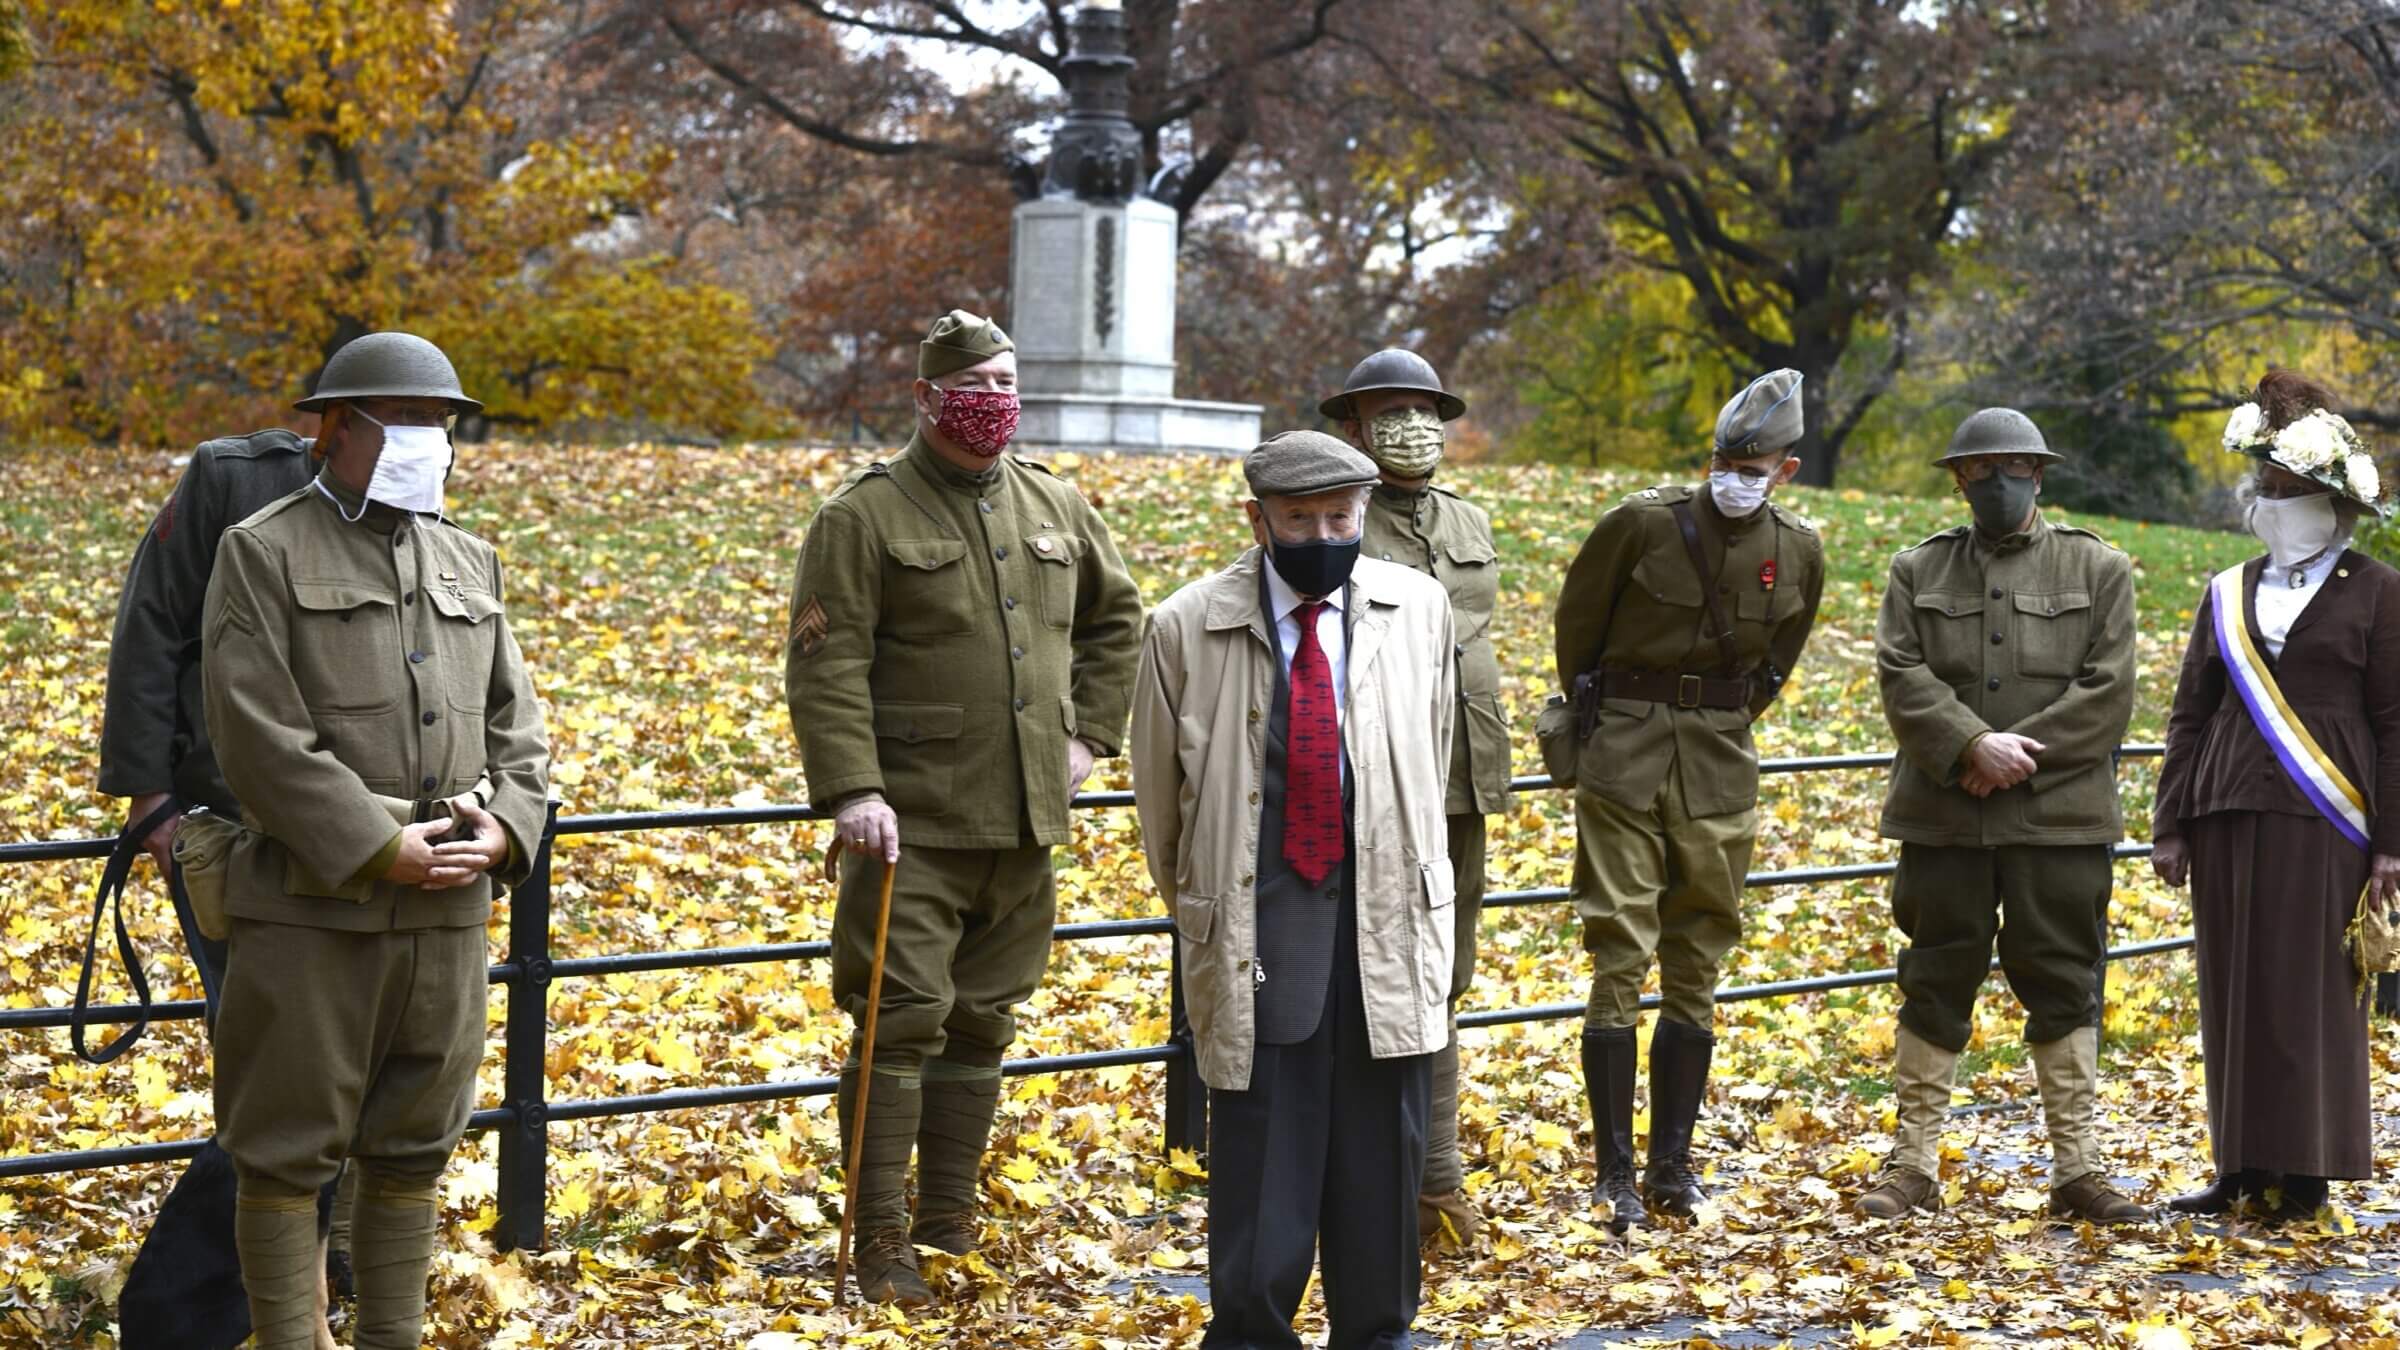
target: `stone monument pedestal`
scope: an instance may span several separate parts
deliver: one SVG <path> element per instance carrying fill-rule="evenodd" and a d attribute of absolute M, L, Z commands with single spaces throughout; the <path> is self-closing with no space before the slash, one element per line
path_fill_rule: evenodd
<path fill-rule="evenodd" d="M 1259 406 L 1177 399 L 1173 396 L 1177 221 L 1173 208 L 1147 197 L 1112 203 L 1052 195 L 1022 202 L 1014 211 L 1011 269 L 1013 315 L 1010 329 L 1017 344 L 1022 411 L 1017 440 L 1028 447 L 1143 452 L 1245 453 L 1261 439 Z"/>

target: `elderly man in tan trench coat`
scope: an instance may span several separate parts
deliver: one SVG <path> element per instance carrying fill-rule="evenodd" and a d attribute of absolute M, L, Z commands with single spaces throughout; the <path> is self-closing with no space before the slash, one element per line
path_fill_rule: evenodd
<path fill-rule="evenodd" d="M 1418 1295 L 1416 1190 L 1426 1142 L 1431 1057 L 1448 1042 L 1454 899 L 1444 804 L 1456 702 L 1452 612 L 1442 584 L 1416 571 L 1357 556 L 1375 465 L 1355 449 L 1319 432 L 1286 432 L 1258 446 L 1244 465 L 1255 500 L 1244 505 L 1258 546 L 1158 608 L 1144 640 L 1130 737 L 1136 797 L 1151 874 L 1174 915 L 1200 1072 L 1212 1090 L 1211 1321 L 1203 1346 L 1299 1346 L 1291 1325 L 1321 1241 L 1332 1348 L 1406 1345 Z"/>

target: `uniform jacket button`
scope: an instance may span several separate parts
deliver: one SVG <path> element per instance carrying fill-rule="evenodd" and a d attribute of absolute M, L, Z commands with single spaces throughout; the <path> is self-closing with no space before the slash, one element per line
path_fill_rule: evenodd
<path fill-rule="evenodd" d="M 1996 631 L 1991 634 L 1991 642 L 1995 645 L 1999 645 L 2003 643 L 2004 635 L 2000 632 Z"/>
<path fill-rule="evenodd" d="M 430 726 L 434 724 L 438 719 L 438 714 L 431 711 L 427 711 L 421 715 L 421 721 L 423 725 Z"/>
<path fill-rule="evenodd" d="M 404 594 L 403 603 L 407 605 L 412 605 L 417 594 L 413 589 Z"/>
<path fill-rule="evenodd" d="M 1001 560 L 1005 560 L 1008 554 L 1006 546 L 997 546 L 994 551 L 996 559 Z"/>
<path fill-rule="evenodd" d="M 1990 678 L 1987 682 L 1987 689 L 1997 691 L 2001 686 L 2001 682 L 2000 678 L 1995 676 Z"/>
<path fill-rule="evenodd" d="M 427 776 L 421 780 L 421 791 L 430 792 L 436 788 L 438 780 L 432 776 Z"/>
<path fill-rule="evenodd" d="M 1021 712 L 1025 709 L 1025 700 L 1020 697 L 1013 700 L 1014 711 Z"/>
<path fill-rule="evenodd" d="M 1995 587 L 1990 592 L 1991 599 L 1999 599 L 2004 598 L 2004 593 L 2001 588 Z"/>
<path fill-rule="evenodd" d="M 1253 805 L 1259 804 L 1260 800 L 1260 793 L 1254 790 L 1249 795 L 1249 803 Z"/>
<path fill-rule="evenodd" d="M 425 658 L 425 653 L 421 650 L 412 650 L 409 654 L 408 659 L 412 664 L 421 663 Z"/>
<path fill-rule="evenodd" d="M 1004 609 L 1013 611 L 1017 604 L 1015 597 L 1008 597 L 1004 599 Z"/>
<path fill-rule="evenodd" d="M 1022 646 L 1016 646 L 1011 648 L 1012 659 L 1021 660 L 1024 654 Z"/>

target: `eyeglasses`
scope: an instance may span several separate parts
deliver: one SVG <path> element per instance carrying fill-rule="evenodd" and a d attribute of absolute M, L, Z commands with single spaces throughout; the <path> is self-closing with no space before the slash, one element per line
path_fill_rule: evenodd
<path fill-rule="evenodd" d="M 1710 473 L 1736 473 L 1744 479 L 1754 482 L 1772 477 L 1781 467 L 1780 459 L 1775 466 L 1763 468 L 1737 461 L 1720 452 L 1714 452 L 1709 458 L 1707 468 Z"/>
<path fill-rule="evenodd" d="M 454 410 L 445 405 L 439 408 L 404 404 L 385 404 L 379 401 L 371 408 L 365 400 L 359 400 L 352 405 L 379 426 L 439 427 L 447 432 L 454 430 L 458 417 Z"/>
<path fill-rule="evenodd" d="M 2030 455 L 2003 455 L 1999 456 L 1977 456 L 1955 462 L 1954 469 L 1960 478 L 1969 482 L 1980 482 L 1990 478 L 1995 471 L 2016 479 L 2027 479 L 2034 476 L 2039 466 L 2040 458 Z"/>

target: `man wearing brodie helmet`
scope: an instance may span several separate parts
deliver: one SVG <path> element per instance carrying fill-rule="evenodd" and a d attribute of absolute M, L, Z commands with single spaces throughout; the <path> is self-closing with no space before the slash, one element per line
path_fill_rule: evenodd
<path fill-rule="evenodd" d="M 788 703 L 813 801 L 834 807 L 844 866 L 832 934 L 833 994 L 863 1026 L 883 867 L 907 860 L 896 872 L 855 1215 L 859 1289 L 873 1300 L 921 1305 L 933 1297 L 917 1269 L 917 1244 L 964 1255 L 980 1240 L 973 1202 L 1017 1005 L 1035 990 L 1047 960 L 1055 909 L 1050 848 L 1067 840 L 1070 800 L 1098 758 L 1118 754 L 1135 673 L 1142 615 L 1140 597 L 1103 522 L 1076 490 L 1025 459 L 1001 455 L 1017 424 L 1015 346 L 993 322 L 956 309 L 936 322 L 919 349 L 915 435 L 900 455 L 853 472 L 819 509 L 801 546 L 785 654 Z M 838 1111 L 848 1159 L 860 1057 L 855 1042 L 842 1074 Z M 918 1205 L 910 1225 L 905 1188 L 912 1150 L 918 1159 Z"/>

